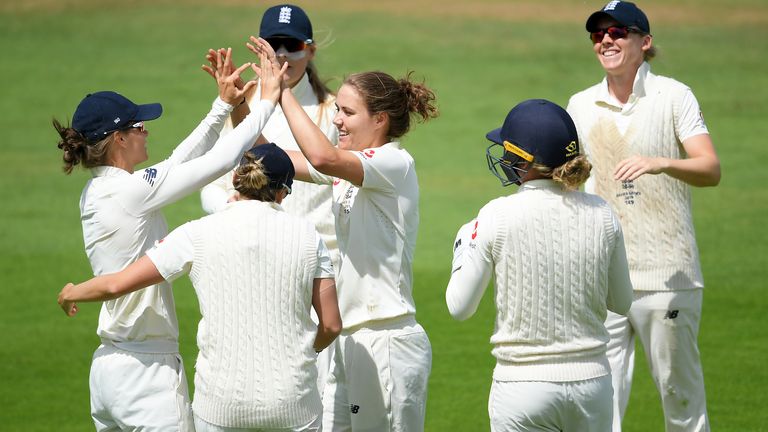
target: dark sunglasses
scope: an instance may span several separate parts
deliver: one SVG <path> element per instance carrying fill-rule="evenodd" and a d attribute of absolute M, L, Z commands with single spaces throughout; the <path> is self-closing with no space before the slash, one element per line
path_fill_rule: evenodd
<path fill-rule="evenodd" d="M 610 26 L 610 27 L 590 33 L 590 38 L 593 43 L 601 43 L 606 33 L 614 40 L 626 38 L 630 32 L 639 32 L 632 28 L 624 26 Z"/>
<path fill-rule="evenodd" d="M 277 38 L 267 38 L 266 40 L 273 49 L 273 50 L 278 51 L 281 46 L 285 47 L 286 50 L 291 53 L 301 51 L 306 48 L 306 42 L 304 41 L 292 38 L 286 38 L 281 37 Z"/>

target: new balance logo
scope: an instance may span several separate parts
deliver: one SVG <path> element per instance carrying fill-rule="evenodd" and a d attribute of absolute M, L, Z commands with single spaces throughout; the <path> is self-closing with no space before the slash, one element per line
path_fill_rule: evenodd
<path fill-rule="evenodd" d="M 664 318 L 665 319 L 674 319 L 678 316 L 679 310 L 668 310 L 665 315 Z"/>
<path fill-rule="evenodd" d="M 148 168 L 144 170 L 145 174 L 144 173 L 143 179 L 148 182 L 150 186 L 153 186 L 154 184 L 155 179 L 157 175 L 157 170 L 154 168 Z"/>
<path fill-rule="evenodd" d="M 279 14 L 278 21 L 280 23 L 290 24 L 291 20 L 291 16 L 292 8 L 288 7 L 282 7 Z"/>
<path fill-rule="evenodd" d="M 460 245 L 461 247 L 461 239 L 459 239 L 455 242 L 453 250 L 455 251 Z"/>
<path fill-rule="evenodd" d="M 352 414 L 357 414 L 359 411 L 360 407 L 359 405 L 351 404 L 350 405 L 350 410 Z"/>

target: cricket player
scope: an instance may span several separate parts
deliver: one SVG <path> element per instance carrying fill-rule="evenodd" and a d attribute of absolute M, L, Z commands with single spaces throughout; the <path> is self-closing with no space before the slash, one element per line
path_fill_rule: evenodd
<path fill-rule="evenodd" d="M 78 285 L 69 284 L 62 290 L 59 301 L 66 313 L 73 313 L 74 301 L 92 301 L 113 298 L 155 283 L 172 280 L 188 272 L 198 297 L 202 316 L 198 331 L 199 356 L 196 363 L 194 409 L 196 432 L 217 432 L 253 430 L 288 431 L 319 431 L 321 426 L 322 406 L 316 383 L 315 355 L 337 337 L 341 327 L 330 255 L 312 223 L 300 217 L 287 214 L 280 205 L 290 192 L 295 170 L 288 155 L 273 143 L 256 146 L 246 153 L 234 176 L 238 199 L 216 214 L 186 224 L 173 231 L 143 257 L 120 272 L 95 278 Z M 310 316 L 310 305 L 318 312 L 319 326 L 313 323 Z"/>
<path fill-rule="evenodd" d="M 315 63 L 317 44 L 314 38 L 312 23 L 303 8 L 289 4 L 279 4 L 266 9 L 261 19 L 259 34 L 275 49 L 278 63 L 288 65 L 286 85 L 291 88 L 302 107 L 335 146 L 338 142 L 338 131 L 332 122 L 335 112 L 335 97 L 320 77 Z M 292 189 L 291 198 L 282 205 L 286 212 L 308 218 L 315 226 L 330 251 L 334 264 L 337 269 L 339 256 L 336 237 L 334 217 L 331 209 L 332 185 L 296 181 Z M 201 189 L 200 197 L 203 210 L 211 214 L 224 208 L 236 192 L 232 184 L 233 170 Z M 299 150 L 279 104 L 263 129 L 260 143 L 273 142 L 285 150 Z M 327 378 L 332 347 L 318 354 L 318 385 L 321 395 Z M 246 95 L 247 105 L 250 109 L 257 109 L 260 99 L 258 90 Z M 222 131 L 222 138 L 232 129 L 232 122 L 227 122 Z"/>
<path fill-rule="evenodd" d="M 343 330 L 336 344 L 330 375 L 324 394 L 323 431 L 419 431 L 424 429 L 428 378 L 431 368 L 431 346 L 425 331 L 415 320 L 416 309 L 413 298 L 412 263 L 419 221 L 418 208 L 419 189 L 413 157 L 397 141 L 410 130 L 411 115 L 425 121 L 437 115 L 433 92 L 422 84 L 412 82 L 408 77 L 397 80 L 383 72 L 367 72 L 352 75 L 345 79 L 336 96 L 337 113 L 333 121 L 339 132 L 339 145 L 334 146 L 301 107 L 291 88 L 284 86 L 280 104 L 301 152 L 288 152 L 294 162 L 297 179 L 333 185 L 333 210 L 336 220 L 336 231 L 341 258 L 336 278 Z M 261 38 L 253 47 L 256 52 L 274 54 L 270 45 Z"/>
<path fill-rule="evenodd" d="M 612 421 L 611 380 L 606 348 L 609 337 L 604 325 L 607 309 L 619 314 L 626 313 L 633 299 L 621 229 L 615 214 L 603 199 L 576 190 L 588 178 L 591 167 L 579 150 L 579 141 L 572 120 L 562 108 L 546 100 L 534 99 L 521 102 L 509 112 L 501 128 L 489 132 L 487 138 L 494 143 L 487 150 L 488 166 L 504 185 L 521 184 L 516 193 L 493 200 L 481 209 L 476 219 L 460 228 L 455 244 L 452 275 L 446 291 L 448 310 L 455 319 L 463 320 L 473 316 L 493 274 L 497 314 L 495 329 L 491 338 L 496 364 L 488 406 L 492 431 L 609 431 Z"/>
<path fill-rule="evenodd" d="M 163 110 L 160 104 L 137 105 L 115 92 L 99 92 L 86 96 L 77 107 L 71 126 L 66 128 L 54 119 L 54 125 L 61 137 L 57 147 L 63 150 L 64 169 L 68 174 L 77 163 L 91 169 L 93 177 L 86 185 L 79 201 L 85 247 L 94 275 L 117 272 L 135 261 L 168 232 L 161 208 L 193 192 L 233 167 L 256 138 L 274 109 L 279 93 L 283 70 L 273 76 L 273 67 L 261 75 L 262 100 L 257 109 L 224 141 L 212 148 L 228 115 L 256 82 L 252 80 L 239 90 L 234 84 L 248 64 L 232 71 L 229 50 L 223 57 L 217 52 L 219 96 L 202 122 L 174 151 L 168 159 L 137 172 L 136 166 L 147 160 L 147 131 L 144 122 L 158 118 Z M 171 285 L 159 280 L 147 288 L 103 303 L 97 331 L 102 343 L 94 354 L 90 373 L 91 413 L 97 430 L 193 431 L 187 384 L 178 347 L 178 327 Z"/>
<path fill-rule="evenodd" d="M 653 74 L 649 63 L 656 53 L 647 16 L 632 2 L 612 1 L 586 19 L 586 28 L 595 54 L 606 75 L 601 82 L 572 96 L 568 106 L 594 170 L 585 189 L 606 199 L 617 213 L 624 229 L 631 277 L 635 291 L 633 303 L 627 317 L 609 314 L 606 324 L 611 335 L 608 354 L 612 366 L 615 405 L 614 430 L 618 431 L 628 402 L 633 373 L 635 335 L 643 344 L 650 370 L 662 401 L 667 431 L 708 431 L 704 382 L 697 342 L 701 313 L 703 281 L 691 210 L 691 186 L 716 186 L 720 180 L 720 164 L 697 101 L 690 88 L 673 79 Z"/>

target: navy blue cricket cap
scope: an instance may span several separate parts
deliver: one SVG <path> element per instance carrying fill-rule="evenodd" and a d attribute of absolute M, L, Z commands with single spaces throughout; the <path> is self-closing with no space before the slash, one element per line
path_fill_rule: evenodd
<path fill-rule="evenodd" d="M 110 133 L 127 127 L 132 123 L 157 119 L 162 113 L 162 105 L 157 103 L 138 105 L 118 93 L 110 91 L 102 91 L 89 94 L 80 102 L 73 116 L 72 127 L 83 135 L 89 142 L 94 143 L 102 140 Z"/>
<path fill-rule="evenodd" d="M 271 7 L 264 12 L 260 26 L 259 36 L 263 38 L 278 37 L 289 37 L 297 39 L 307 43 L 312 43 L 313 39 L 313 32 L 312 25 L 308 16 L 300 7 L 289 4 L 284 4 Z"/>
<path fill-rule="evenodd" d="M 245 152 L 256 159 L 261 161 L 268 179 L 270 188 L 277 190 L 286 187 L 291 188 L 295 172 L 293 164 L 287 153 L 281 148 L 273 143 L 258 145 Z M 247 163 L 248 159 L 244 156 L 241 160 L 241 164 Z"/>
<path fill-rule="evenodd" d="M 487 139 L 503 146 L 506 151 L 515 153 L 527 160 L 553 168 L 557 167 L 579 155 L 579 143 L 576 129 L 573 121 L 567 112 L 558 105 L 543 99 L 531 99 L 522 102 L 515 106 L 507 115 L 501 128 L 493 130 L 486 135 Z M 521 150 L 528 155 L 521 155 L 517 150 Z"/>
<path fill-rule="evenodd" d="M 650 34 L 650 27 L 648 19 L 644 12 L 633 3 L 626 1 L 619 1 L 615 0 L 609 2 L 600 10 L 593 13 L 586 22 L 586 31 L 591 32 L 598 31 L 597 24 L 600 18 L 604 16 L 610 17 L 619 23 L 624 26 L 637 28 L 644 33 Z"/>

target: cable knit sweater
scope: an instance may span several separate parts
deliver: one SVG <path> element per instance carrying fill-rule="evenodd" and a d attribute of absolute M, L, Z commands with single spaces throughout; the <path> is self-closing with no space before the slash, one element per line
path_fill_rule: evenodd
<path fill-rule="evenodd" d="M 608 310 L 625 314 L 633 299 L 620 225 L 607 203 L 595 195 L 565 190 L 552 180 L 533 180 L 525 183 L 515 194 L 493 200 L 481 209 L 476 220 L 461 230 L 457 241 L 465 250 L 454 268 L 446 295 L 449 310 L 455 318 L 464 319 L 474 313 L 493 272 L 495 277 L 496 326 L 490 341 L 495 345 L 491 353 L 498 359 L 493 378 L 500 381 L 576 381 L 607 375 L 610 371 L 605 352 L 609 337 L 603 323 Z"/>
<path fill-rule="evenodd" d="M 681 143 L 687 126 L 681 118 L 687 96 L 691 99 L 690 89 L 678 81 L 651 73 L 648 64 L 644 63 L 638 72 L 633 94 L 625 107 L 615 107 L 606 101 L 607 89 L 605 82 L 573 95 L 567 109 L 575 121 L 580 139 L 593 166 L 592 177 L 587 185 L 587 191 L 593 192 L 606 199 L 617 213 L 624 229 L 631 279 L 636 290 L 668 291 L 702 288 L 703 282 L 692 216 L 690 187 L 684 182 L 667 175 L 644 175 L 634 181 L 622 182 L 614 180 L 613 171 L 619 161 L 634 155 L 680 159 L 686 157 Z M 628 122 L 626 131 L 622 133 L 616 119 Z M 706 132 L 703 122 L 698 132 Z"/>
<path fill-rule="evenodd" d="M 194 251 L 190 275 L 198 297 L 202 316 L 198 330 L 199 354 L 196 367 L 193 409 L 198 416 L 209 423 L 227 427 L 286 428 L 308 423 L 319 415 L 322 409 L 316 382 L 317 374 L 313 344 L 317 328 L 310 317 L 313 281 L 318 273 L 318 235 L 310 221 L 285 213 L 278 204 L 256 201 L 238 201 L 227 206 L 223 211 L 186 224 L 173 232 L 165 241 L 177 248 L 184 243 L 173 237 L 185 234 Z M 169 260 L 160 255 L 169 253 L 162 243 L 148 254 L 165 278 Z"/>

